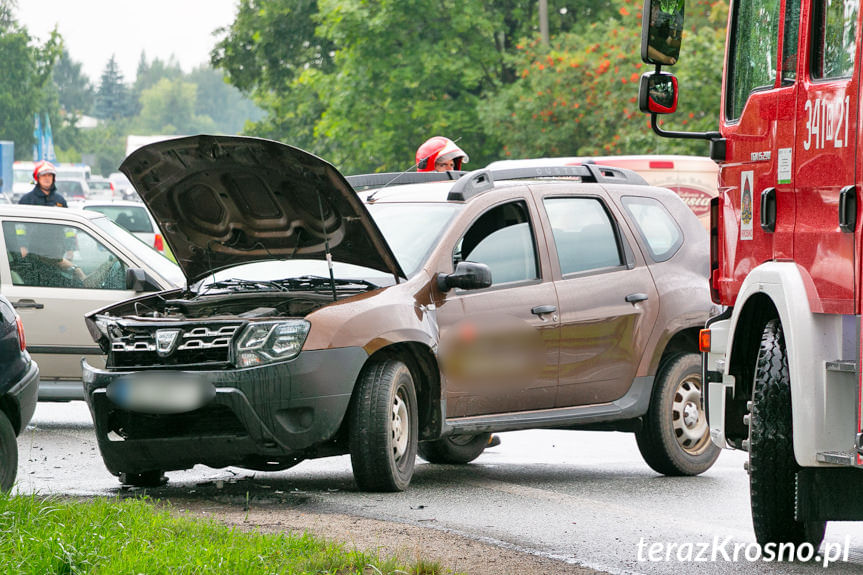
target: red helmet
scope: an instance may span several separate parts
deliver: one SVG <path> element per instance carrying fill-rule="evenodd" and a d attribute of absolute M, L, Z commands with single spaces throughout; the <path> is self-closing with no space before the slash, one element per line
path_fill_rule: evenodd
<path fill-rule="evenodd" d="M 422 172 L 429 172 L 436 171 L 436 163 L 439 162 L 453 160 L 455 170 L 461 170 L 462 162 L 467 163 L 469 159 L 468 155 L 453 142 L 447 138 L 440 136 L 436 136 L 429 139 L 420 146 L 417 151 L 416 156 L 417 171 Z"/>
<path fill-rule="evenodd" d="M 33 180 L 38 180 L 39 174 L 51 174 L 56 176 L 56 170 L 55 166 L 51 163 L 47 161 L 42 161 L 37 163 L 34 169 L 33 176 Z"/>

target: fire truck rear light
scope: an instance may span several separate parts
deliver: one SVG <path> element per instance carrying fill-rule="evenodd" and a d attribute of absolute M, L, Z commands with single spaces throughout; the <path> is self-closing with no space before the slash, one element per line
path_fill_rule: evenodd
<path fill-rule="evenodd" d="M 26 343 L 24 330 L 23 323 L 20 317 L 16 315 L 16 323 L 20 350 L 23 352 L 26 348 Z"/>
<path fill-rule="evenodd" d="M 655 160 L 649 162 L 649 169 L 674 169 L 674 161 L 663 161 Z"/>
<path fill-rule="evenodd" d="M 154 241 L 154 248 L 158 251 L 164 251 L 164 243 L 163 238 L 161 234 L 155 234 Z"/>
<path fill-rule="evenodd" d="M 699 333 L 699 348 L 702 353 L 709 353 L 711 350 L 711 331 L 708 329 L 702 329 Z"/>

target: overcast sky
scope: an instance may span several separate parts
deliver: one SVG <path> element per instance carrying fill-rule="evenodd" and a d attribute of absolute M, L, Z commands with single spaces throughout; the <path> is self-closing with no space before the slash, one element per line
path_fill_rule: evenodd
<path fill-rule="evenodd" d="M 156 57 L 166 60 L 173 54 L 185 72 L 209 60 L 209 53 L 216 41 L 213 32 L 217 29 L 231 24 L 235 13 L 235 0 L 17 0 L 17 19 L 34 36 L 44 41 L 56 25 L 73 60 L 83 63 L 83 70 L 96 86 L 107 61 L 114 54 L 126 81 L 133 82 L 142 49 L 150 61 Z"/>

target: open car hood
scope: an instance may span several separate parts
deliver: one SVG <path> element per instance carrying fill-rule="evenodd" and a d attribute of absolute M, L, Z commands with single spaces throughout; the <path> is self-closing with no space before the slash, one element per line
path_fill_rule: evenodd
<path fill-rule="evenodd" d="M 145 146 L 132 153 L 120 166 L 154 216 L 190 285 L 218 270 L 241 264 L 274 259 L 326 259 L 326 242 L 334 260 L 391 273 L 397 278 L 405 277 L 396 259 L 364 205 L 344 178 L 331 164 L 302 150 L 269 140 L 243 137 L 199 135 L 163 141 Z"/>

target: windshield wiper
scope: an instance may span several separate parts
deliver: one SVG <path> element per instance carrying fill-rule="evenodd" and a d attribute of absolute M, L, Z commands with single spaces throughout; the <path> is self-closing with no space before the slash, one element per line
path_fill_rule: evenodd
<path fill-rule="evenodd" d="M 306 275 L 293 278 L 282 279 L 275 282 L 287 287 L 287 289 L 294 291 L 305 290 L 315 290 L 324 287 L 329 287 L 334 283 L 336 287 L 345 288 L 352 286 L 363 288 L 367 290 L 375 289 L 381 286 L 365 280 L 359 279 L 333 279 L 321 276 Z"/>
<path fill-rule="evenodd" d="M 238 292 L 267 290 L 284 291 L 288 291 L 279 281 L 261 280 L 249 280 L 237 278 L 231 278 L 214 282 L 203 286 L 199 294 L 203 294 L 215 290 L 224 290 Z"/>

